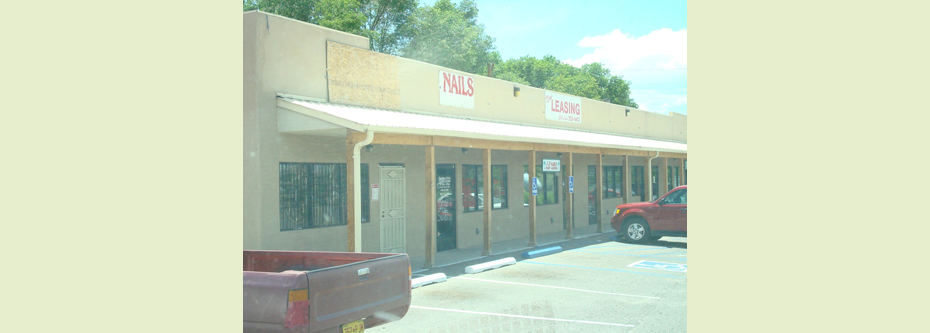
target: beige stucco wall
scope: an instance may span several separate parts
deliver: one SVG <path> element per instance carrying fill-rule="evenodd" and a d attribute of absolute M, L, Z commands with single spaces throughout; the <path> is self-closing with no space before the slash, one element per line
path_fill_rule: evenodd
<path fill-rule="evenodd" d="M 256 194 L 261 193 L 260 180 L 260 160 L 258 156 L 259 136 L 259 115 L 257 102 L 259 77 L 256 72 L 256 23 L 257 15 L 245 14 L 243 25 L 243 161 L 243 249 L 259 249 L 261 236 L 260 229 L 262 217 L 260 204 L 256 198 Z"/>
<path fill-rule="evenodd" d="M 346 251 L 347 226 L 340 226 L 280 232 L 278 167 L 281 162 L 346 163 L 345 138 L 278 133 L 276 94 L 283 93 L 322 99 L 327 99 L 326 62 L 326 40 L 367 49 L 368 39 L 261 12 L 246 12 L 243 17 L 243 154 L 243 214 L 243 248 L 255 249 Z M 438 75 L 440 67 L 408 59 L 398 59 L 401 101 L 401 109 L 422 112 L 440 113 L 503 121 L 607 132 L 681 142 L 686 142 L 687 116 L 675 114 L 664 115 L 630 108 L 628 117 L 624 107 L 582 98 L 583 124 L 573 124 L 546 120 L 544 116 L 544 90 L 521 85 L 521 97 L 512 97 L 513 83 L 469 74 L 475 81 L 475 110 L 439 106 Z M 413 257 L 424 256 L 426 205 L 435 203 L 425 196 L 425 155 L 423 146 L 377 145 L 373 152 L 362 149 L 361 162 L 369 165 L 369 184 L 380 184 L 378 163 L 403 163 L 407 172 L 407 252 Z M 507 164 L 509 208 L 492 211 L 492 241 L 528 238 L 528 211 L 523 205 L 523 167 L 527 162 L 527 151 L 492 151 L 492 164 Z M 481 150 L 474 149 L 464 156 L 460 148 L 436 147 L 436 164 L 456 164 L 457 218 L 457 248 L 482 246 L 483 214 L 461 212 L 462 164 L 482 165 Z M 576 228 L 588 226 L 587 165 L 594 165 L 594 155 L 575 154 L 576 195 L 574 203 Z M 559 204 L 537 206 L 538 234 L 564 233 L 562 226 L 563 196 L 560 191 Z M 375 201 L 370 204 L 372 222 L 362 224 L 362 251 L 375 252 L 380 250 L 380 201 Z M 611 211 L 622 199 L 606 199 L 601 210 Z M 621 165 L 621 156 L 606 156 L 603 165 Z M 553 152 L 537 152 L 537 159 L 558 157 Z M 630 165 L 644 165 L 645 159 L 641 157 L 630 157 Z M 610 214 L 604 214 L 605 232 L 613 232 L 609 225 Z"/>
<path fill-rule="evenodd" d="M 661 114 L 594 100 L 582 98 L 582 123 L 578 124 L 545 119 L 545 90 L 487 77 L 458 71 L 410 59 L 400 58 L 398 62 L 400 79 L 401 108 L 405 110 L 430 112 L 460 116 L 511 122 L 612 133 L 679 142 L 685 142 L 687 138 L 686 116 L 677 113 Z M 474 78 L 474 89 L 475 109 L 468 109 L 439 105 L 439 70 Z M 513 96 L 513 86 L 521 87 L 521 94 L 518 98 Z M 627 116 L 625 109 L 631 110 Z"/>
<path fill-rule="evenodd" d="M 254 11 L 243 13 L 243 129 L 244 133 L 243 150 L 244 154 L 243 179 L 244 190 L 243 215 L 243 245 L 244 249 L 344 250 L 345 246 L 340 247 L 320 244 L 308 244 L 307 236 L 318 231 L 280 232 L 278 220 L 278 162 L 294 158 L 290 156 L 280 156 L 281 142 L 289 142 L 295 139 L 278 133 L 276 95 L 278 91 L 318 98 L 326 98 L 325 55 L 325 41 L 330 40 L 367 49 L 369 43 L 366 38 L 312 25 L 270 14 Z M 316 153 L 302 157 L 315 161 Z M 345 163 L 344 150 L 340 155 L 339 163 Z M 324 234 L 336 232 L 327 230 L 319 232 Z"/>

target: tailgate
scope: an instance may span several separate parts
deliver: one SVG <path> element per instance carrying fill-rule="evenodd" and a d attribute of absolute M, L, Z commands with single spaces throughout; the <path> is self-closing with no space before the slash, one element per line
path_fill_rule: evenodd
<path fill-rule="evenodd" d="M 243 275 L 243 301 L 244 305 L 243 322 L 255 324 L 256 331 L 282 330 L 288 321 L 287 314 L 289 307 L 302 306 L 306 309 L 306 305 L 298 303 L 304 299 L 296 299 L 302 290 L 304 296 L 308 288 L 307 277 L 303 272 L 290 271 L 281 273 L 259 272 L 253 272 L 245 271 Z M 295 322 L 291 326 L 307 326 L 306 322 L 300 323 L 294 318 L 290 318 L 290 322 Z"/>
<path fill-rule="evenodd" d="M 331 327 L 335 327 L 365 318 L 366 328 L 390 321 L 399 320 L 406 313 L 411 301 L 409 261 L 406 253 L 392 256 L 349 264 L 313 271 L 306 274 L 310 286 L 309 297 L 309 317 L 311 332 Z"/>

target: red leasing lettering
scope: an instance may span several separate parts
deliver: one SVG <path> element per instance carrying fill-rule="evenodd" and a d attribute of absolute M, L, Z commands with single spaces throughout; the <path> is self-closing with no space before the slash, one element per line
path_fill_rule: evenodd
<path fill-rule="evenodd" d="M 554 100 L 551 105 L 551 111 L 559 113 L 581 115 L 580 104 L 576 103 L 565 102 L 556 100 Z"/>

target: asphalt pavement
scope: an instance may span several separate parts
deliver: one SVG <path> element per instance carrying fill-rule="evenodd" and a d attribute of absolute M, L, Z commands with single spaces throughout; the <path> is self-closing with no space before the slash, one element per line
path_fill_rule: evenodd
<path fill-rule="evenodd" d="M 447 281 L 413 289 L 412 305 L 404 319 L 365 330 L 372 332 L 685 332 L 687 327 L 687 238 L 667 237 L 651 244 L 637 245 L 611 240 L 612 232 L 560 243 L 562 252 L 525 260 L 521 252 L 503 253 L 481 259 L 421 272 L 414 277 L 442 272 L 448 276 Z M 464 274 L 464 267 L 507 257 L 516 258 L 516 264 L 474 274 Z"/>

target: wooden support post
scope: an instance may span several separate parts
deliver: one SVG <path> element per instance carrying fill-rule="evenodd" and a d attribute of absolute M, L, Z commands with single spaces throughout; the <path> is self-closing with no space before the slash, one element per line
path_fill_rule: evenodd
<path fill-rule="evenodd" d="M 356 217 L 355 212 L 355 203 L 354 196 L 356 184 L 354 178 L 355 169 L 354 156 L 354 147 L 357 142 L 352 134 L 353 130 L 347 130 L 346 145 L 346 175 L 347 177 L 346 184 L 347 234 L 347 252 L 362 252 L 357 247 L 355 235 L 357 226 L 354 222 Z"/>
<path fill-rule="evenodd" d="M 678 186 L 684 185 L 684 176 L 683 178 L 684 173 L 683 162 L 683 158 L 678 158 L 677 161 L 677 167 L 678 171 L 677 176 L 678 180 L 677 182 Z"/>
<path fill-rule="evenodd" d="M 632 182 L 631 169 L 629 155 L 622 155 L 623 183 L 623 203 L 630 203 L 632 195 Z"/>
<path fill-rule="evenodd" d="M 536 177 L 536 151 L 531 149 L 528 153 L 528 181 L 530 182 L 528 191 L 530 191 L 528 211 L 529 215 L 529 247 L 537 247 L 537 228 L 536 205 L 536 197 L 532 195 L 533 178 Z"/>
<path fill-rule="evenodd" d="M 685 175 L 685 160 L 686 159 L 682 158 L 678 160 L 678 176 L 681 180 L 681 185 L 688 185 L 688 179 Z"/>
<path fill-rule="evenodd" d="M 602 206 L 604 189 L 603 188 L 603 155 L 599 154 L 596 154 L 596 166 L 595 179 L 596 183 L 595 194 L 595 206 L 596 214 L 597 226 L 596 233 L 603 233 L 603 219 Z"/>
<path fill-rule="evenodd" d="M 436 241 L 437 243 L 436 228 L 437 209 L 436 186 L 435 149 L 434 146 L 425 146 L 426 193 L 425 197 L 426 209 L 426 230 L 425 234 L 426 238 L 425 259 L 424 269 L 429 269 L 435 267 Z"/>
<path fill-rule="evenodd" d="M 491 220 L 493 204 L 491 158 L 491 149 L 483 149 L 483 193 L 484 203 L 483 207 L 484 217 L 483 229 L 484 247 L 482 255 L 487 256 L 491 255 Z"/>
<path fill-rule="evenodd" d="M 669 192 L 668 189 L 668 183 L 669 185 L 671 175 L 668 172 L 668 158 L 664 157 L 659 157 L 659 187 L 658 196 L 660 197 L 664 195 Z"/>
<path fill-rule="evenodd" d="M 568 178 L 562 180 L 565 184 L 564 189 L 561 193 L 565 193 L 565 199 L 562 201 L 565 208 L 565 239 L 572 239 L 573 216 L 572 213 L 572 194 L 568 192 Z M 572 174 L 572 153 L 564 153 L 562 156 L 562 163 L 565 167 L 565 177 L 570 177 Z"/>
<path fill-rule="evenodd" d="M 644 198 L 645 198 L 644 202 L 651 202 L 653 194 L 652 187 L 652 161 L 650 157 L 645 157 L 644 170 L 644 178 L 645 176 L 644 183 L 645 190 L 644 188 L 645 195 Z"/>

